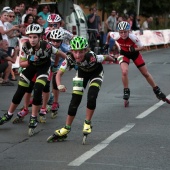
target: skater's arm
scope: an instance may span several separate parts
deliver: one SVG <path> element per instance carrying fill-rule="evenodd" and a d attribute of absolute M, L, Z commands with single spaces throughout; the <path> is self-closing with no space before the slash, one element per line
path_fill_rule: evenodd
<path fill-rule="evenodd" d="M 61 76 L 65 73 L 60 70 L 59 69 L 56 75 L 56 83 L 59 90 L 59 91 L 64 92 L 66 91 L 66 87 L 65 86 L 61 84 Z"/>

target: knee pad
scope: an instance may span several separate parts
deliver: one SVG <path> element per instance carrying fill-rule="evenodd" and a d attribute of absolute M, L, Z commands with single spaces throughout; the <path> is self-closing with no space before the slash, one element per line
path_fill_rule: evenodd
<path fill-rule="evenodd" d="M 47 93 L 50 92 L 50 81 L 47 81 L 47 82 L 43 90 L 43 92 Z"/>
<path fill-rule="evenodd" d="M 32 93 L 34 86 L 35 82 L 31 81 L 29 86 L 26 91 L 28 93 Z"/>
<path fill-rule="evenodd" d="M 98 95 L 99 89 L 99 87 L 94 86 L 90 86 L 88 93 L 87 102 L 87 107 L 88 109 L 93 110 L 96 108 L 96 100 Z"/>
<path fill-rule="evenodd" d="M 53 89 L 58 90 L 58 88 L 56 82 L 56 74 L 54 74 L 52 80 Z"/>
<path fill-rule="evenodd" d="M 38 82 L 36 82 L 34 86 L 34 91 L 33 100 L 33 104 L 37 106 L 40 105 L 41 105 L 42 99 L 42 92 L 44 88 L 44 85 Z"/>
<path fill-rule="evenodd" d="M 12 102 L 15 104 L 20 104 L 21 101 L 27 89 L 28 88 L 18 85 L 17 91 L 15 93 L 13 97 Z"/>
<path fill-rule="evenodd" d="M 72 98 L 69 106 L 68 115 L 73 116 L 75 116 L 77 112 L 78 106 L 79 106 L 82 99 L 82 95 L 74 94 L 72 94 Z"/>

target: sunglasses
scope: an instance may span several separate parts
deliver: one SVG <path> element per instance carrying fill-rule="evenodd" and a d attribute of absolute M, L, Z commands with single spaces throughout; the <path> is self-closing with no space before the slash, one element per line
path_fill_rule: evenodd
<path fill-rule="evenodd" d="M 49 27 L 57 27 L 59 25 L 57 24 L 49 24 Z"/>
<path fill-rule="evenodd" d="M 11 18 L 15 18 L 15 16 L 10 16 L 12 15 L 8 16 Z"/>

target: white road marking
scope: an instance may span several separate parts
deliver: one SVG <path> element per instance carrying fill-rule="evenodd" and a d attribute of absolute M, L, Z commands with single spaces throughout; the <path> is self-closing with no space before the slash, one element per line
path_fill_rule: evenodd
<path fill-rule="evenodd" d="M 128 124 L 124 127 L 118 131 L 114 133 L 103 141 L 94 147 L 90 150 L 86 152 L 79 157 L 68 164 L 68 166 L 79 166 L 85 162 L 87 160 L 99 152 L 103 149 L 107 147 L 110 143 L 111 142 L 118 137 L 124 133 L 125 133 L 134 127 L 136 125 L 133 123 L 129 123 L 131 124 Z"/>
<path fill-rule="evenodd" d="M 140 114 L 135 118 L 140 119 L 141 119 L 147 116 L 154 111 L 167 102 L 160 101 L 145 111 Z M 166 97 L 169 99 L 170 98 L 170 94 Z"/>

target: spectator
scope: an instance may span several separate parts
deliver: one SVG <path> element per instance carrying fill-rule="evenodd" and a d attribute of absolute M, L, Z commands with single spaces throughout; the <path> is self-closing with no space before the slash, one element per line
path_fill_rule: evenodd
<path fill-rule="evenodd" d="M 100 18 L 97 14 L 97 9 L 95 8 L 90 8 L 90 15 L 88 17 L 88 27 L 89 31 L 87 32 L 89 32 L 90 46 L 92 51 L 94 51 L 94 46 L 95 48 L 96 41 L 99 36 L 100 39 L 99 34 L 100 30 L 101 32 L 101 22 Z M 90 29 L 94 29 L 95 30 L 90 30 Z"/>
<path fill-rule="evenodd" d="M 138 20 L 136 16 L 136 14 L 134 14 L 132 23 L 131 30 L 134 30 L 135 31 L 140 29 L 140 26 Z"/>
<path fill-rule="evenodd" d="M 10 74 L 12 67 L 12 63 L 15 63 L 16 59 L 17 56 L 19 51 L 19 47 L 18 46 L 16 47 L 15 48 L 13 57 L 11 57 L 7 54 L 8 48 L 8 43 L 6 39 L 4 39 L 0 41 L 0 62 L 1 60 L 0 65 L 0 73 L 3 73 L 4 74 L 3 77 L 4 78 L 2 84 L 0 85 L 5 86 L 13 86 L 14 84 L 8 80 L 8 78 Z"/>
<path fill-rule="evenodd" d="M 46 21 L 43 20 L 42 16 L 36 16 L 34 20 L 34 23 L 38 24 L 43 27 L 43 25 L 44 25 Z"/>
<path fill-rule="evenodd" d="M 20 7 L 21 6 L 17 5 L 15 6 L 14 6 L 13 10 L 15 14 L 15 18 L 13 22 L 13 25 L 20 25 L 22 20 L 22 19 L 20 11 Z"/>
<path fill-rule="evenodd" d="M 34 20 L 37 15 L 37 8 L 35 7 L 33 7 L 33 11 L 32 14 L 34 18 Z"/>
<path fill-rule="evenodd" d="M 112 10 L 111 14 L 107 19 L 105 23 L 106 24 L 107 30 L 108 32 L 112 31 L 112 32 L 116 31 L 117 21 L 116 11 L 114 10 Z"/>
<path fill-rule="evenodd" d="M 150 29 L 150 24 L 153 20 L 153 17 L 149 17 L 143 22 L 142 27 L 143 30 L 147 30 Z"/>
<path fill-rule="evenodd" d="M 43 19 L 44 20 L 47 22 L 42 26 L 45 28 L 49 27 L 48 26 L 48 24 L 47 19 L 50 13 L 49 14 L 50 9 L 48 5 L 44 5 L 41 12 L 38 13 L 38 16 L 41 16 Z"/>
<path fill-rule="evenodd" d="M 25 13 L 25 4 L 26 3 L 22 2 L 19 4 L 21 16 L 22 15 Z"/>
<path fill-rule="evenodd" d="M 27 26 L 33 23 L 34 19 L 32 14 L 27 14 L 24 20 L 24 25 Z"/>
<path fill-rule="evenodd" d="M 2 34 L 2 38 L 7 40 L 8 42 L 8 36 L 6 35 L 12 31 L 13 33 L 14 30 L 18 30 L 19 29 L 18 26 L 14 26 L 10 29 L 7 29 L 7 23 L 6 23 L 8 20 L 8 12 L 6 11 L 1 11 L 0 16 L 0 33 Z"/>
<path fill-rule="evenodd" d="M 32 6 L 27 6 L 26 8 L 26 12 L 22 17 L 22 25 L 24 23 L 25 19 L 25 18 L 28 14 L 32 14 L 33 10 Z"/>

